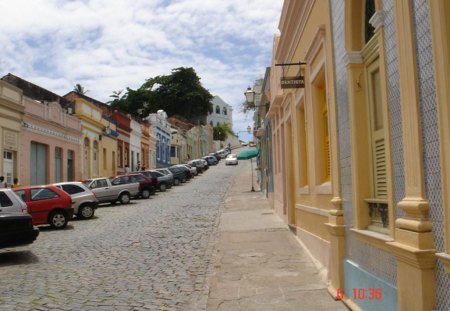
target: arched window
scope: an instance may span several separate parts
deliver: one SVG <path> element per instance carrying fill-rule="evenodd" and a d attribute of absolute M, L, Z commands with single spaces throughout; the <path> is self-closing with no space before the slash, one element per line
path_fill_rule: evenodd
<path fill-rule="evenodd" d="M 216 114 L 220 114 L 220 106 L 217 105 L 216 108 Z"/>
<path fill-rule="evenodd" d="M 374 0 L 366 0 L 365 5 L 365 43 L 368 43 L 370 39 L 374 36 L 375 32 L 375 29 L 371 23 L 369 22 L 372 17 L 375 13 L 376 12 L 375 8 L 375 4 Z"/>
<path fill-rule="evenodd" d="M 352 75 L 361 77 L 352 95 L 351 110 L 351 129 L 354 134 L 354 146 L 358 147 L 358 152 L 353 159 L 352 163 L 354 179 L 358 180 L 359 186 L 355 192 L 355 197 L 366 204 L 357 205 L 360 210 L 355 224 L 358 229 L 367 229 L 388 235 L 393 229 L 393 220 L 394 213 L 388 201 L 391 185 L 389 181 L 390 172 L 388 167 L 389 147 L 387 143 L 389 134 L 386 124 L 388 113 L 387 105 L 386 74 L 385 69 L 381 65 L 384 61 L 384 48 L 382 35 L 383 25 L 378 23 L 380 19 L 372 18 L 378 13 L 375 0 L 367 0 L 363 1 L 355 0 L 351 2 L 353 15 L 349 15 L 347 20 L 350 38 L 347 43 L 347 51 L 354 53 L 358 53 L 362 62 L 361 67 L 355 66 L 349 68 Z M 366 127 L 360 127 L 363 123 Z"/>
<path fill-rule="evenodd" d="M 227 115 L 227 108 L 225 107 L 223 107 L 223 115 Z"/>

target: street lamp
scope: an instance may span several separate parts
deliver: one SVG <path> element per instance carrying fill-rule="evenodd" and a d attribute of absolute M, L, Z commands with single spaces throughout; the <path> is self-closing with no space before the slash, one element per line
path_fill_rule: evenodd
<path fill-rule="evenodd" d="M 244 94 L 246 98 L 247 107 L 254 107 L 255 103 L 255 91 L 250 88 L 252 87 L 248 87 Z"/>
<path fill-rule="evenodd" d="M 242 133 L 246 133 L 251 134 L 252 132 L 252 128 L 249 124 L 246 129 L 247 130 L 242 130 L 234 133 L 237 135 L 238 139 L 239 138 L 239 134 Z"/>

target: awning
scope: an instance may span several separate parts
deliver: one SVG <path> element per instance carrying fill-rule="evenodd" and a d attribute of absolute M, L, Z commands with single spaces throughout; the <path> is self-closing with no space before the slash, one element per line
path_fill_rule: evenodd
<path fill-rule="evenodd" d="M 242 160 L 251 159 L 257 157 L 259 154 L 259 149 L 257 148 L 248 148 L 246 149 L 245 149 L 238 154 L 237 157 L 238 160 Z"/>

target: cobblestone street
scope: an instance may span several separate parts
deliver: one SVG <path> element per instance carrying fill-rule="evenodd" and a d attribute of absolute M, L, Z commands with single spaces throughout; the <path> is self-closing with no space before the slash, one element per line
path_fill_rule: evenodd
<path fill-rule="evenodd" d="M 95 218 L 91 220 L 70 222 L 66 229 L 59 231 L 41 227 L 41 232 L 35 243 L 25 247 L 0 250 L 0 310 L 182 310 L 205 310 L 208 293 L 207 277 L 217 232 L 217 226 L 220 208 L 227 190 L 241 166 L 227 168 L 223 162 L 191 181 L 162 193 L 158 192 L 147 200 L 135 200 L 129 205 L 106 205 L 97 209 Z"/>

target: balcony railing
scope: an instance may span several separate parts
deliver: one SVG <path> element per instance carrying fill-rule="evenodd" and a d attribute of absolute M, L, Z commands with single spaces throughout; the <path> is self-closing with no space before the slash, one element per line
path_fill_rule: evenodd
<path fill-rule="evenodd" d="M 386 231 L 389 226 L 389 220 L 388 205 L 387 200 L 381 199 L 375 199 L 372 198 L 368 199 L 364 199 L 368 207 L 368 212 L 371 223 L 368 228 L 375 231 L 383 232 L 381 233 L 386 233 Z"/>

